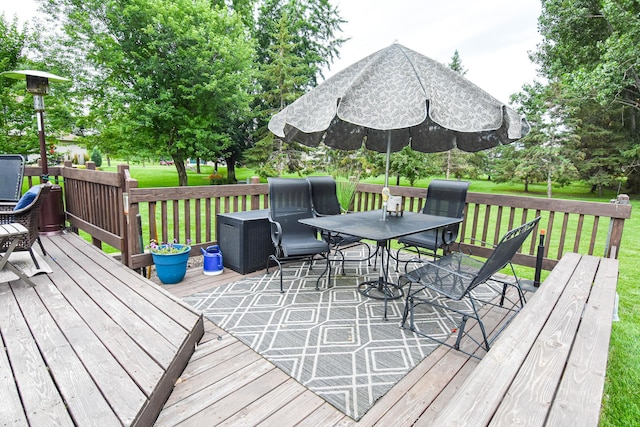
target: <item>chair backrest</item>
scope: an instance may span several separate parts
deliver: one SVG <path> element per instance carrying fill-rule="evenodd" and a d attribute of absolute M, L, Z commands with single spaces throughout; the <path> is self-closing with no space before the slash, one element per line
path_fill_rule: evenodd
<path fill-rule="evenodd" d="M 465 181 L 443 180 L 433 180 L 429 185 L 427 191 L 427 197 L 422 212 L 426 214 L 450 217 L 455 218 L 463 218 L 467 192 L 470 182 Z M 459 224 L 455 224 L 447 226 L 443 233 L 447 244 L 454 242 L 457 238 L 459 230 Z"/>
<path fill-rule="evenodd" d="M 334 215 L 341 214 L 341 207 L 338 200 L 336 182 L 332 176 L 314 176 L 306 178 L 310 184 L 313 206 L 316 212 L 321 215 Z"/>
<path fill-rule="evenodd" d="M 21 196 L 24 175 L 25 159 L 20 155 L 15 155 L 0 155 L 0 202 L 15 202 L 19 200 Z"/>
<path fill-rule="evenodd" d="M 299 219 L 310 218 L 314 216 L 312 206 L 310 184 L 306 179 L 290 178 L 268 178 L 269 192 L 269 216 L 271 220 L 279 223 L 282 229 L 283 238 L 289 234 L 303 234 L 316 233 L 312 228 L 298 222 Z"/>
<path fill-rule="evenodd" d="M 520 248 L 532 231 L 537 227 L 540 217 L 538 217 L 533 220 L 518 227 L 508 232 L 504 235 L 470 285 L 468 289 L 472 289 L 479 284 L 482 283 L 507 265 Z"/>
<path fill-rule="evenodd" d="M 427 191 L 427 197 L 422 212 L 426 214 L 459 218 L 463 216 L 467 191 L 470 183 L 466 181 L 442 180 L 433 180 L 429 185 Z"/>

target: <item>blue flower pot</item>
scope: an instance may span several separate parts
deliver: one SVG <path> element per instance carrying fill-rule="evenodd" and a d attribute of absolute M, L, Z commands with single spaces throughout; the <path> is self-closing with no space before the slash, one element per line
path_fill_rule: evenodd
<path fill-rule="evenodd" d="M 174 284 L 182 281 L 186 273 L 190 248 L 188 245 L 187 250 L 184 252 L 176 254 L 163 254 L 151 253 L 156 267 L 156 273 L 160 281 L 164 284 Z M 174 244 L 174 247 L 183 247 L 187 245 Z"/>

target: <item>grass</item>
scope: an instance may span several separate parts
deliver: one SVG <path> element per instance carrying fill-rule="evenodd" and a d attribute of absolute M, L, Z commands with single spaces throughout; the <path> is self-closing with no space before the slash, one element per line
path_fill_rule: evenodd
<path fill-rule="evenodd" d="M 640 418 L 640 288 L 636 283 L 640 273 L 640 266 L 636 258 L 640 250 L 640 224 L 632 219 L 625 223 L 624 233 L 619 255 L 620 273 L 618 285 L 620 321 L 614 322 L 610 346 L 609 357 L 600 426 L 635 426 Z M 140 187 L 161 187 L 176 186 L 178 182 L 176 170 L 171 166 L 138 166 L 132 165 L 130 169 L 132 177 L 138 180 Z M 528 193 L 523 193 L 523 185 L 519 183 L 505 183 L 499 184 L 484 180 L 472 180 L 469 192 L 521 195 L 535 197 L 546 197 L 546 184 L 530 184 Z M 592 201 L 608 202 L 616 197 L 616 192 L 612 190 L 605 191 L 603 195 L 591 194 L 589 185 L 577 183 L 570 186 L 553 188 L 553 198 L 559 198 Z M 203 165 L 201 175 L 188 170 L 189 185 L 209 185 L 208 177 L 213 171 L 213 167 Z M 254 171 L 240 168 L 236 170 L 236 176 L 239 182 L 255 175 Z M 384 183 L 384 176 L 361 180 L 361 182 L 380 184 Z M 640 208 L 640 201 L 637 197 L 630 200 L 634 211 Z M 419 180 L 414 186 L 426 188 L 430 180 Z M 101 168 L 108 171 L 116 171 L 116 166 Z M 408 181 L 401 180 L 400 185 L 409 185 Z M 220 172 L 225 175 L 225 168 L 219 168 Z"/>

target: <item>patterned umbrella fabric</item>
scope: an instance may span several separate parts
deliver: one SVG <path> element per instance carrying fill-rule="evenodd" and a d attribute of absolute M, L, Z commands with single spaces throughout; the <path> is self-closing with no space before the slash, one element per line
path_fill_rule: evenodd
<path fill-rule="evenodd" d="M 456 147 L 464 151 L 474 152 L 513 142 L 526 135 L 530 126 L 519 114 L 449 68 L 399 44 L 393 44 L 355 63 L 314 88 L 271 118 L 269 128 L 275 135 L 287 141 L 296 141 L 312 147 L 322 142 L 328 146 L 348 150 L 357 150 L 364 144 L 366 148 L 381 152 L 397 152 L 407 145 L 420 152 L 442 152 Z"/>

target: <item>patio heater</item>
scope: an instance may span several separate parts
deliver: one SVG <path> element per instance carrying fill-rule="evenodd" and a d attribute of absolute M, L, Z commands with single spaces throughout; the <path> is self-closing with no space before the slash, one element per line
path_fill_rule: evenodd
<path fill-rule="evenodd" d="M 44 126 L 44 95 L 48 94 L 49 88 L 49 82 L 67 82 L 69 79 L 45 72 L 34 70 L 18 70 L 4 72 L 0 74 L 8 78 L 19 80 L 26 79 L 27 87 L 27 91 L 33 94 L 34 104 L 38 126 L 38 131 L 42 172 L 41 179 L 41 183 L 45 184 L 49 182 L 47 155 Z M 40 217 L 40 230 L 42 234 L 57 234 L 61 232 L 64 221 L 64 212 L 62 190 L 59 185 L 53 184 L 49 195 L 45 200 L 42 206 Z"/>

